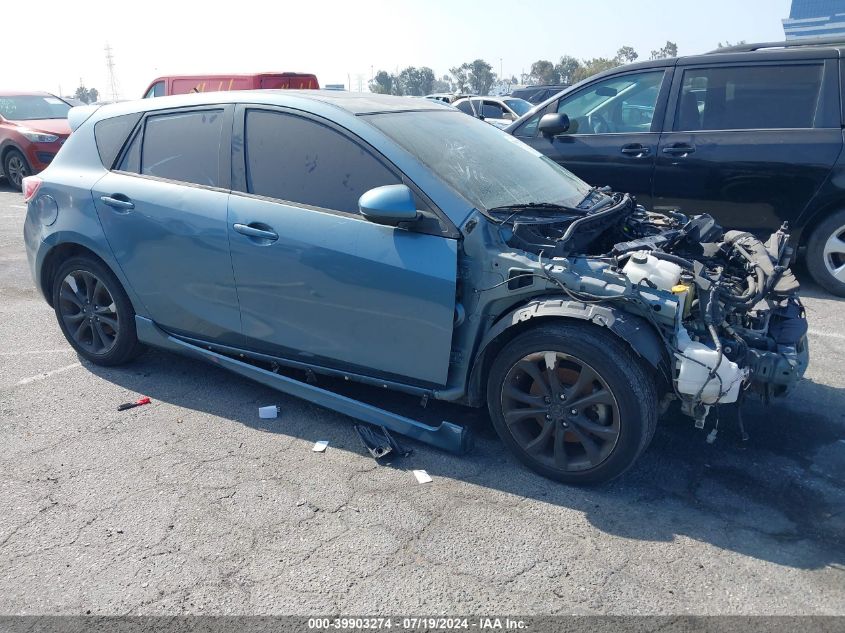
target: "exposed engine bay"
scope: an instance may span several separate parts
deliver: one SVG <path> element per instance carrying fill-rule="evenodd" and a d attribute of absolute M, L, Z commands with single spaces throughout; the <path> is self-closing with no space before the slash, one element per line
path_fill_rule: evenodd
<path fill-rule="evenodd" d="M 739 402 L 747 392 L 754 392 L 765 400 L 783 395 L 802 378 L 808 363 L 807 324 L 803 307 L 798 296 L 799 284 L 788 266 L 793 254 L 785 224 L 764 243 L 749 232 L 723 230 L 708 214 L 689 217 L 676 212 L 660 213 L 647 211 L 628 196 L 595 189 L 595 199 L 576 209 L 542 205 L 496 210 L 489 218 L 499 225 L 500 236 L 512 248 L 535 260 L 539 267 L 510 266 L 507 286 L 513 290 L 535 282 L 538 275 L 577 302 L 613 304 L 650 321 L 665 346 L 665 379 L 671 390 L 668 395 L 680 400 L 682 411 L 694 419 L 701 429 L 712 407 Z"/>

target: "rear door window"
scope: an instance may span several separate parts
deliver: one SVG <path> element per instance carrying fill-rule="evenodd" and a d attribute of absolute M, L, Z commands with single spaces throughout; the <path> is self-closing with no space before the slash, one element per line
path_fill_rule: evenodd
<path fill-rule="evenodd" d="M 358 200 L 362 194 L 374 187 L 401 183 L 400 179 L 369 151 L 351 139 L 329 127 L 313 120 L 280 112 L 252 109 L 246 111 L 245 130 L 245 141 L 247 188 L 249 193 L 310 206 L 351 213 L 358 213 Z"/>
<path fill-rule="evenodd" d="M 223 110 L 209 110 L 170 113 L 148 117 L 144 125 L 143 135 L 137 135 L 126 152 L 120 166 L 121 170 L 183 182 L 215 187 L 221 186 L 221 154 L 229 149 L 223 146 Z"/>
<path fill-rule="evenodd" d="M 107 169 L 111 169 L 113 164 L 130 133 L 140 119 L 143 113 L 135 113 L 106 119 L 96 123 L 94 130 L 95 139 L 99 155 L 103 164 Z"/>
<path fill-rule="evenodd" d="M 815 123 L 823 74 L 822 63 L 810 64 L 773 66 L 767 65 L 686 69 L 684 72 L 680 96 L 675 113 L 674 131 L 813 128 Z"/>

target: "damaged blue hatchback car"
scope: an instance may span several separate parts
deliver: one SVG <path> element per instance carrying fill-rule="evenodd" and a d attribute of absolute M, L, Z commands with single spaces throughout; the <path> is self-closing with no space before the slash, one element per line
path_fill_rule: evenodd
<path fill-rule="evenodd" d="M 540 474 L 569 483 L 603 482 L 627 470 L 649 443 L 661 409 L 675 399 L 700 429 L 715 425 L 715 408 L 739 402 L 751 391 L 766 399 L 784 394 L 802 377 L 807 365 L 806 322 L 789 264 L 792 254 L 786 227 L 764 243 L 748 233 L 722 230 L 710 217 L 647 212 L 628 195 L 592 187 L 516 139 L 480 121 L 422 99 L 333 92 L 259 91 L 199 94 L 71 110 L 72 136 L 46 171 L 25 181 L 27 253 L 35 282 L 54 310 L 63 333 L 81 357 L 104 366 L 128 362 L 148 345 L 198 357 L 291 394 L 446 449 L 466 450 L 469 431 L 451 422 L 431 426 L 315 384 L 317 375 L 334 376 L 429 398 L 487 407 L 496 431 L 518 458 Z"/>

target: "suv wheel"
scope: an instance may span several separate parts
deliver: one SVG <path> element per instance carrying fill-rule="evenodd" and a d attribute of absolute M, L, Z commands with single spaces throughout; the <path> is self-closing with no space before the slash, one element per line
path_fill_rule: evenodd
<path fill-rule="evenodd" d="M 808 240 L 806 259 L 808 268 L 815 281 L 830 292 L 839 296 L 845 296 L 845 209 L 833 214 L 816 227 Z"/>
<path fill-rule="evenodd" d="M 139 354 L 143 349 L 136 336 L 135 315 L 132 305 L 117 278 L 104 264 L 91 257 L 74 257 L 60 266 L 54 278 L 52 294 L 54 309 L 62 332 L 77 352 L 86 359 L 96 364 L 109 366 L 125 363 Z"/>
<path fill-rule="evenodd" d="M 18 150 L 12 149 L 7 152 L 3 162 L 3 171 L 9 184 L 17 190 L 22 190 L 22 182 L 23 178 L 31 174 L 32 172 L 24 156 Z"/>
<path fill-rule="evenodd" d="M 631 466 L 650 442 L 657 423 L 657 399 L 655 382 L 632 351 L 613 334 L 591 325 L 571 323 L 542 326 L 519 335 L 505 346 L 494 361 L 488 378 L 487 401 L 493 425 L 505 444 L 528 467 L 544 476 L 567 483 L 597 483 L 607 481 L 621 474 Z"/>

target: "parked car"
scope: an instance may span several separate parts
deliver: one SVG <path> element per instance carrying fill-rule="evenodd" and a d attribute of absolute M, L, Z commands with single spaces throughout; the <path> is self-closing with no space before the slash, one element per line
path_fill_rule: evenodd
<path fill-rule="evenodd" d="M 532 109 L 532 105 L 525 100 L 509 97 L 469 97 L 455 100 L 452 105 L 466 114 L 482 119 L 495 126 L 502 128 L 506 127 L 521 116 Z"/>
<path fill-rule="evenodd" d="M 721 224 L 765 235 L 787 220 L 796 246 L 806 247 L 806 264 L 815 280 L 831 292 L 845 297 L 845 163 L 840 75 L 845 69 L 839 58 L 845 47 L 801 40 L 784 43 L 742 45 L 702 55 L 636 63 L 608 71 L 577 84 L 510 125 L 508 131 L 589 182 L 636 194 L 638 202 L 653 210 L 675 209 L 712 214 Z M 544 114 L 566 113 L 570 126 L 566 129 L 543 128 L 541 120 Z"/>
<path fill-rule="evenodd" d="M 546 85 L 540 85 L 528 86 L 516 89 L 511 92 L 511 97 L 523 99 L 533 104 L 539 104 L 569 87 L 569 84 L 548 84 Z"/>
<path fill-rule="evenodd" d="M 806 323 L 787 262 L 786 233 L 778 232 L 765 244 L 744 232 L 723 233 L 710 217 L 650 214 L 626 195 L 592 188 L 536 151 L 476 119 L 424 99 L 325 91 L 259 91 L 190 95 L 71 110 L 73 133 L 49 169 L 23 181 L 28 208 L 23 235 L 34 282 L 54 309 L 61 330 L 81 357 L 103 366 L 128 362 L 147 344 L 194 356 L 335 410 L 454 451 L 468 447 L 468 429 L 446 421 L 433 427 L 313 384 L 317 376 L 328 375 L 430 398 L 488 407 L 496 431 L 521 460 L 543 475 L 574 483 L 602 481 L 624 472 L 647 446 L 656 426 L 659 404 L 675 397 L 700 428 L 715 424 L 708 412 L 745 394 L 784 395 L 807 367 Z"/>
<path fill-rule="evenodd" d="M 432 93 L 434 94 L 425 95 L 425 99 L 443 102 L 449 104 L 453 103 L 455 101 L 468 95 L 448 93 Z"/>
<path fill-rule="evenodd" d="M 0 174 L 5 175 L 7 182 L 14 188 L 20 190 L 23 178 L 41 171 L 48 166 L 71 132 L 66 118 L 71 106 L 59 97 L 45 92 L 22 92 L 0 91 Z"/>
<path fill-rule="evenodd" d="M 227 75 L 223 74 L 207 75 L 188 75 L 160 77 L 153 80 L 144 93 L 144 98 L 148 98 L 200 92 L 260 89 L 319 89 L 319 83 L 315 75 L 307 73 L 302 73 L 282 72 L 284 73 L 263 73 L 239 75 Z"/>

